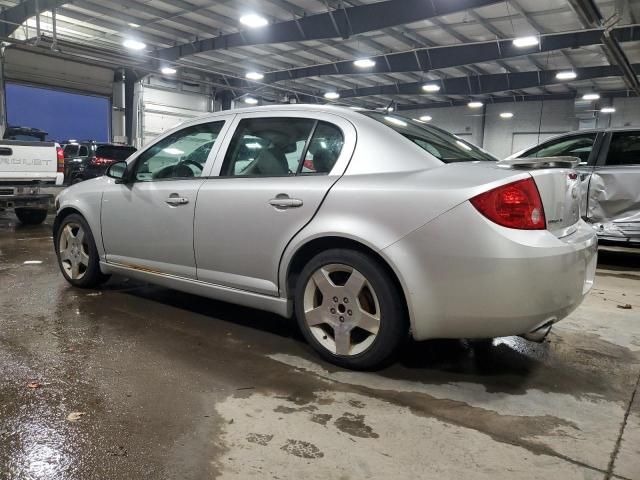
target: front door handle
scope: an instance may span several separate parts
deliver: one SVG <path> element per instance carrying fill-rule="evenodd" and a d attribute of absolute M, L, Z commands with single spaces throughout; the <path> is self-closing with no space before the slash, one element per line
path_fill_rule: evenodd
<path fill-rule="evenodd" d="M 303 201 L 301 199 L 291 198 L 285 194 L 278 194 L 276 197 L 269 200 L 269 204 L 277 209 L 285 209 L 301 207 L 303 205 Z"/>
<path fill-rule="evenodd" d="M 188 204 L 189 203 L 189 199 L 185 197 L 181 197 L 178 193 L 173 193 L 166 199 L 166 203 L 172 206 L 176 206 Z"/>

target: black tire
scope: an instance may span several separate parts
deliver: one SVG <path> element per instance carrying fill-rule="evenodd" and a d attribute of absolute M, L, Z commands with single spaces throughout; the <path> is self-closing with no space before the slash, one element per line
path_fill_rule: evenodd
<path fill-rule="evenodd" d="M 25 225 L 36 225 L 40 224 L 44 222 L 47 216 L 47 210 L 45 209 L 19 208 L 15 208 L 15 213 L 20 222 Z"/>
<path fill-rule="evenodd" d="M 355 370 L 367 370 L 380 368 L 391 362 L 400 345 L 408 338 L 409 327 L 403 295 L 387 271 L 377 260 L 362 252 L 346 249 L 332 249 L 320 253 L 313 257 L 303 269 L 296 282 L 294 306 L 298 325 L 307 341 L 325 360 L 342 367 Z M 377 335 L 371 344 L 361 353 L 350 355 L 339 355 L 321 344 L 312 332 L 305 318 L 304 296 L 310 277 L 320 268 L 332 264 L 339 264 L 348 266 L 360 272 L 373 289 L 378 300 L 380 315 L 380 322 Z"/>
<path fill-rule="evenodd" d="M 108 280 L 110 276 L 102 273 L 99 266 L 99 256 L 92 233 L 88 224 L 82 216 L 78 214 L 71 214 L 64 218 L 60 223 L 54 235 L 54 244 L 59 267 L 65 279 L 73 286 L 81 288 L 90 288 L 98 286 Z M 88 262 L 81 278 L 74 278 L 69 274 L 62 261 L 60 248 L 63 232 L 66 227 L 79 225 L 84 230 L 84 241 L 83 243 L 85 252 L 88 256 Z"/>

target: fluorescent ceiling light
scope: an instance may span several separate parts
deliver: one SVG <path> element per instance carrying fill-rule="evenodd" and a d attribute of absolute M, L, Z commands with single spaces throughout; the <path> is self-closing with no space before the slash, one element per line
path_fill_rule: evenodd
<path fill-rule="evenodd" d="M 515 47 L 522 48 L 527 47 L 534 46 L 539 44 L 539 40 L 538 37 L 534 36 L 528 36 L 524 37 L 520 37 L 513 40 L 513 44 Z"/>
<path fill-rule="evenodd" d="M 122 42 L 123 46 L 129 49 L 134 50 L 141 50 L 146 48 L 146 44 L 140 41 L 132 39 L 127 39 Z"/>
<path fill-rule="evenodd" d="M 406 127 L 407 125 L 408 124 L 404 121 L 394 117 L 389 116 L 385 116 L 384 118 L 387 122 L 400 126 Z"/>
<path fill-rule="evenodd" d="M 556 78 L 560 80 L 570 80 L 575 79 L 577 78 L 577 74 L 573 71 L 562 71 L 564 72 L 559 72 L 556 74 Z"/>
<path fill-rule="evenodd" d="M 613 107 L 604 107 L 600 109 L 601 114 L 602 113 L 615 113 L 616 109 Z"/>
<path fill-rule="evenodd" d="M 483 105 L 483 103 L 479 101 L 472 101 L 468 103 L 468 107 L 473 108 L 481 108 Z"/>
<path fill-rule="evenodd" d="M 245 99 L 244 97 L 244 102 L 251 105 L 254 105 L 258 103 L 258 101 L 256 98 L 250 97 L 246 97 Z"/>
<path fill-rule="evenodd" d="M 393 112 L 395 110 L 394 107 L 389 107 L 385 109 L 387 110 L 385 111 L 389 112 Z"/>
<path fill-rule="evenodd" d="M 440 91 L 441 87 L 439 85 L 435 84 L 426 84 L 424 85 L 423 85 L 422 89 L 427 92 L 436 92 Z"/>
<path fill-rule="evenodd" d="M 584 94 L 582 97 L 583 100 L 590 100 L 588 101 L 594 100 L 598 100 L 600 97 L 600 95 L 596 93 L 586 93 L 588 94 Z"/>
<path fill-rule="evenodd" d="M 255 80 L 260 80 L 264 78 L 264 75 L 261 73 L 253 71 L 246 73 L 245 77 L 248 79 Z"/>
<path fill-rule="evenodd" d="M 128 25 L 133 28 L 140 28 L 141 25 L 137 24 L 138 23 L 129 22 Z"/>
<path fill-rule="evenodd" d="M 353 62 L 356 67 L 361 68 L 370 68 L 374 66 L 376 62 L 370 59 L 366 58 L 367 59 L 360 59 L 356 60 Z"/>
<path fill-rule="evenodd" d="M 513 117 L 514 115 L 513 113 L 509 112 L 502 112 L 501 114 L 500 112 L 500 117 L 504 119 L 509 119 Z"/>
<path fill-rule="evenodd" d="M 267 19 L 259 15 L 255 14 L 247 14 L 240 17 L 240 23 L 247 26 L 251 28 L 257 28 L 266 26 L 268 23 Z"/>
<path fill-rule="evenodd" d="M 429 115 L 422 115 L 424 116 L 420 116 L 419 119 L 420 120 L 424 122 L 428 122 L 432 120 L 432 117 Z"/>
<path fill-rule="evenodd" d="M 332 91 L 324 93 L 324 98 L 331 100 L 334 100 L 340 98 L 340 94 L 339 93 L 334 91 Z"/>
<path fill-rule="evenodd" d="M 175 68 L 169 67 L 163 67 L 161 70 L 162 73 L 166 75 L 172 75 L 177 73 L 177 71 Z"/>

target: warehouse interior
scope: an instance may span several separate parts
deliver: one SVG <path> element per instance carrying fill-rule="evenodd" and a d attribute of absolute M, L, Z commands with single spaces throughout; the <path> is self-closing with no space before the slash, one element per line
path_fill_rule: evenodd
<path fill-rule="evenodd" d="M 4 177 L 0 144 L 0 478 L 13 479 L 226 479 L 513 478 L 640 479 L 640 0 L 0 0 L 0 134 L 10 148 L 24 140 L 19 133 L 30 129 L 73 161 L 85 144 L 144 151 L 179 125 L 208 115 L 264 106 L 334 106 L 356 111 L 372 111 L 439 128 L 501 160 L 569 132 L 591 132 L 605 147 L 615 132 L 629 132 L 637 138 L 619 184 L 599 187 L 602 198 L 613 197 L 620 230 L 611 234 L 609 218 L 590 221 L 600 238 L 595 283 L 581 305 L 538 343 L 516 336 L 491 338 L 488 344 L 464 338 L 408 341 L 391 365 L 364 373 L 337 367 L 313 354 L 293 319 L 116 275 L 100 288 L 84 290 L 67 285 L 59 271 L 54 242 L 58 194 L 93 185 L 65 166 L 63 178 L 37 191 L 52 200 L 41 224 L 20 223 L 1 196 L 14 194 L 15 177 Z M 583 183 L 605 163 L 606 152 L 574 164 Z M 15 193 L 31 188 L 31 182 L 21 182 Z M 384 201 L 369 210 L 385 210 Z"/>

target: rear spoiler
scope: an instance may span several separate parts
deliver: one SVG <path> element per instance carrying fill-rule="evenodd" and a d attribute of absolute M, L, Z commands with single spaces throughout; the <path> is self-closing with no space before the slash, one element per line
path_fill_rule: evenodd
<path fill-rule="evenodd" d="M 539 168 L 576 168 L 580 163 L 580 159 L 576 157 L 566 156 L 558 156 L 556 157 L 528 157 L 511 159 L 498 161 L 496 165 L 518 168 L 536 169 Z"/>

